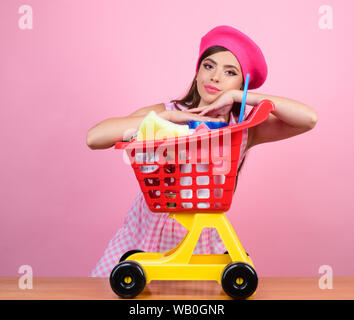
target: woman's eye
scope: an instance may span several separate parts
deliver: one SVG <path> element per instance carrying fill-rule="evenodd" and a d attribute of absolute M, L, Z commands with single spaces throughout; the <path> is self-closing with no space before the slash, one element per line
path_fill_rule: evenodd
<path fill-rule="evenodd" d="M 211 68 L 213 67 L 209 64 L 203 64 L 204 67 L 209 70 L 208 66 L 209 67 L 211 67 Z M 228 70 L 225 72 L 230 72 L 232 76 L 233 74 L 233 76 L 238 74 L 235 73 L 235 72 Z"/>
<path fill-rule="evenodd" d="M 204 66 L 207 70 L 208 68 L 207 69 L 208 66 L 212 67 L 212 66 L 208 64 L 204 64 Z"/>

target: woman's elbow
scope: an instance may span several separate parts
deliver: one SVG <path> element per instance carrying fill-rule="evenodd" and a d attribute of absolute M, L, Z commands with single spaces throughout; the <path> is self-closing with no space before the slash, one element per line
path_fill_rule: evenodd
<path fill-rule="evenodd" d="M 86 136 L 86 142 L 87 146 L 91 149 L 93 149 L 94 144 L 92 136 L 90 133 L 90 131 L 89 131 Z"/>
<path fill-rule="evenodd" d="M 107 149 L 112 147 L 115 143 L 109 140 L 108 140 L 101 135 L 97 135 L 99 134 L 96 132 L 97 133 L 90 131 L 87 134 L 86 139 L 86 143 L 89 148 L 93 150 L 102 149 Z"/>
<path fill-rule="evenodd" d="M 318 115 L 315 110 L 314 112 L 313 110 L 313 113 L 310 119 L 309 124 L 310 129 L 313 129 L 316 125 L 318 121 Z"/>
<path fill-rule="evenodd" d="M 89 130 L 86 136 L 86 143 L 89 148 L 93 150 L 98 149 L 99 149 L 98 144 L 99 146 L 97 138 L 92 130 Z"/>

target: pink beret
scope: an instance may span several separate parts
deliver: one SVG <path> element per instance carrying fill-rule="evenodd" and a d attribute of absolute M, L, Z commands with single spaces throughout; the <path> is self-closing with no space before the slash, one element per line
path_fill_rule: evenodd
<path fill-rule="evenodd" d="M 231 26 L 224 25 L 215 27 L 202 37 L 200 45 L 199 56 L 197 61 L 196 72 L 198 71 L 198 63 L 201 56 L 205 50 L 213 46 L 220 46 L 224 47 L 234 54 L 241 66 L 244 80 L 245 80 L 247 74 L 250 74 L 249 85 L 248 89 L 254 89 L 260 87 L 264 82 L 267 76 L 267 65 L 264 57 L 260 49 L 254 41 L 244 34 Z"/>

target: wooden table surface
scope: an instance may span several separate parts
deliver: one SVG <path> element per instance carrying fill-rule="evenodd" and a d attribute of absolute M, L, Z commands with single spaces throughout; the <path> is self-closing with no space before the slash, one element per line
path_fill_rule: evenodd
<path fill-rule="evenodd" d="M 20 289 L 18 283 L 20 278 L 14 277 L 0 277 L 0 300 L 78 300 L 94 300 L 119 299 L 111 289 L 108 278 L 51 278 L 33 277 L 33 289 Z M 333 278 L 333 289 L 320 289 L 318 284 L 319 278 L 315 277 L 303 277 L 301 278 L 260 278 L 257 290 L 252 300 L 354 300 L 354 277 L 341 277 Z M 147 284 L 143 292 L 134 299 L 136 300 L 230 300 L 231 298 L 225 294 L 221 286 L 215 281 L 153 281 Z"/>

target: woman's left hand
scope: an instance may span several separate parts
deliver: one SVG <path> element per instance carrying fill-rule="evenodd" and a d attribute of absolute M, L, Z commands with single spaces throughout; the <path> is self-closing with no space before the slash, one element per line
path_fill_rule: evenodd
<path fill-rule="evenodd" d="M 189 109 L 188 112 L 195 113 L 197 113 L 202 116 L 206 115 L 219 118 L 224 118 L 228 117 L 229 114 L 235 101 L 236 91 L 240 91 L 238 90 L 230 90 L 222 94 L 212 103 L 206 106 Z"/>

